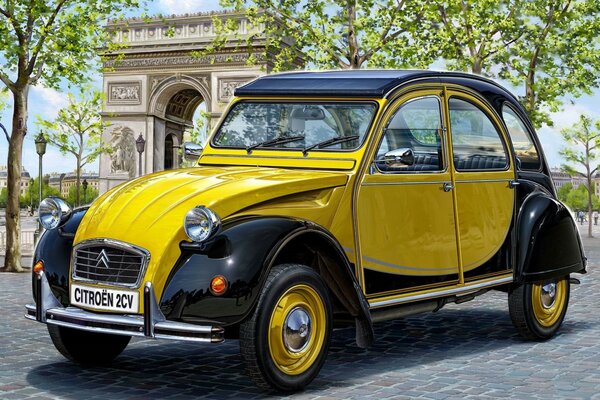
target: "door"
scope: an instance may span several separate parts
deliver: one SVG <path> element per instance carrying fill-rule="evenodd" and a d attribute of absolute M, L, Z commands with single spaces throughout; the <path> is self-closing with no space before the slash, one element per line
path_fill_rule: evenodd
<path fill-rule="evenodd" d="M 510 273 L 510 229 L 513 218 L 515 195 L 512 182 L 515 178 L 515 172 L 506 137 L 499 120 L 485 104 L 477 99 L 461 92 L 448 91 L 447 104 L 453 164 L 458 225 L 458 238 L 464 278 L 465 282 Z"/>
<path fill-rule="evenodd" d="M 459 261 L 457 248 L 455 218 L 448 147 L 446 141 L 440 89 L 413 93 L 398 100 L 384 118 L 375 153 L 371 156 L 372 162 L 358 189 L 357 204 L 358 233 L 362 265 L 362 283 L 367 297 L 376 297 L 420 289 L 426 289 L 458 283 Z"/>

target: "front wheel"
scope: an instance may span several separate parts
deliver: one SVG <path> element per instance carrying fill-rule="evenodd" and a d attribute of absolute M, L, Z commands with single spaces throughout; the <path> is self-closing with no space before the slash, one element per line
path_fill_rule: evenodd
<path fill-rule="evenodd" d="M 130 336 L 125 336 L 84 331 L 70 328 L 52 325 L 48 325 L 48 330 L 53 343 L 56 348 L 65 358 L 78 363 L 88 365 L 104 365 L 113 361 L 127 346 L 131 338 Z"/>
<path fill-rule="evenodd" d="M 562 324 L 567 310 L 570 294 L 570 287 L 569 276 L 562 278 L 532 283 L 526 283 L 509 292 L 509 312 L 514 326 L 524 338 L 531 340 L 546 340 L 554 336 Z"/>
<path fill-rule="evenodd" d="M 240 349 L 249 375 L 260 388 L 273 389 L 286 392 L 300 390 L 309 384 L 318 374 L 326 358 L 332 329 L 332 309 L 328 292 L 320 276 L 312 269 L 302 265 L 287 264 L 274 267 L 271 271 L 261 293 L 255 310 L 251 317 L 240 326 Z"/>

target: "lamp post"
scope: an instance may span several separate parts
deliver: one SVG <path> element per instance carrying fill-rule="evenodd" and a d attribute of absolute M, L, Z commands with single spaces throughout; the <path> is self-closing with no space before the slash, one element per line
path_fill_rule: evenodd
<path fill-rule="evenodd" d="M 35 139 L 36 151 L 39 156 L 39 173 L 38 178 L 39 182 L 38 201 L 38 208 L 42 198 L 43 177 L 42 174 L 42 160 L 46 150 L 47 141 L 44 137 L 41 131 Z M 36 244 L 38 240 L 41 233 L 42 228 L 38 218 L 37 228 L 34 234 L 34 241 Z"/>
<path fill-rule="evenodd" d="M 30 178 L 29 183 L 29 188 L 28 186 L 30 198 L 30 215 L 32 216 L 34 215 L 33 206 L 33 196 L 34 186 L 33 188 L 34 183 L 34 179 L 32 178 Z"/>
<path fill-rule="evenodd" d="M 142 176 L 142 153 L 143 153 L 145 149 L 145 145 L 146 141 L 144 139 L 141 132 L 139 136 L 136 140 L 136 147 L 139 154 L 138 172 L 138 176 Z"/>
<path fill-rule="evenodd" d="M 84 204 L 87 204 L 86 197 L 86 193 L 88 185 L 88 183 L 86 179 L 84 179 L 82 183 L 83 193 L 84 200 Z"/>

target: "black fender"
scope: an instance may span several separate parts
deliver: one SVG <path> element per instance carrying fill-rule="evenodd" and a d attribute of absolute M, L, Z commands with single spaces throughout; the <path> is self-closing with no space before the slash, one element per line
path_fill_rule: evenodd
<path fill-rule="evenodd" d="M 34 253 L 33 260 L 34 264 L 41 259 L 44 263 L 44 271 L 54 295 L 64 307 L 70 305 L 69 292 L 69 283 L 70 263 L 74 237 L 83 217 L 87 211 L 88 207 L 75 209 L 67 222 L 61 228 L 50 230 L 46 230 L 41 236 L 38 242 Z M 36 298 L 36 292 L 35 277 L 32 272 L 32 284 L 34 299 Z"/>
<path fill-rule="evenodd" d="M 515 283 L 530 282 L 562 277 L 571 273 L 585 273 L 586 260 L 578 230 L 570 210 L 546 190 L 529 181 L 523 189 L 527 190 L 522 201 L 517 220 L 517 261 L 515 271 Z"/>
<path fill-rule="evenodd" d="M 233 219 L 224 223 L 219 233 L 207 245 L 196 245 L 186 242 L 181 243 L 182 254 L 167 280 L 161 297 L 160 308 L 167 319 L 188 322 L 214 322 L 226 327 L 236 325 L 248 317 L 253 310 L 270 269 L 277 264 L 301 260 L 310 260 L 310 265 L 316 268 L 336 298 L 342 312 L 356 319 L 363 333 L 359 345 L 372 341 L 372 325 L 368 304 L 354 275 L 352 267 L 336 239 L 325 229 L 311 222 L 285 217 L 252 216 Z M 212 295 L 209 289 L 211 279 L 217 275 L 223 275 L 230 283 L 227 292 L 221 296 Z M 328 253 L 299 251 L 293 244 L 308 244 L 317 243 L 328 243 Z"/>

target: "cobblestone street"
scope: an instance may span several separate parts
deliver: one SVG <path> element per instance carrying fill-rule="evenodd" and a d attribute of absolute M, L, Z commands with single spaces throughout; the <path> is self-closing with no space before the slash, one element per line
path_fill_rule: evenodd
<path fill-rule="evenodd" d="M 340 399 L 423 398 L 439 399 L 452 398 L 579 399 L 600 398 L 600 271 L 600 238 L 584 239 L 590 264 L 588 274 L 580 277 L 582 284 L 572 286 L 571 301 L 565 322 L 558 336 L 548 342 L 538 343 L 522 341 L 510 323 L 505 293 L 491 292 L 469 303 L 449 306 L 434 314 L 426 314 L 376 326 L 376 344 L 368 350 L 355 348 L 353 331 L 349 329 L 335 331 L 328 359 L 319 376 L 306 391 L 291 397 Z M 52 346 L 44 325 L 23 319 L 24 303 L 31 302 L 29 274 L 4 274 L 0 274 L 0 299 L 3 308 L 0 318 L 0 399 L 36 398 L 98 399 L 223 398 L 258 398 L 264 396 L 244 374 L 237 341 L 230 340 L 221 345 L 198 345 L 186 343 L 145 340 L 134 340 L 111 368 L 83 368 L 65 361 Z"/>

